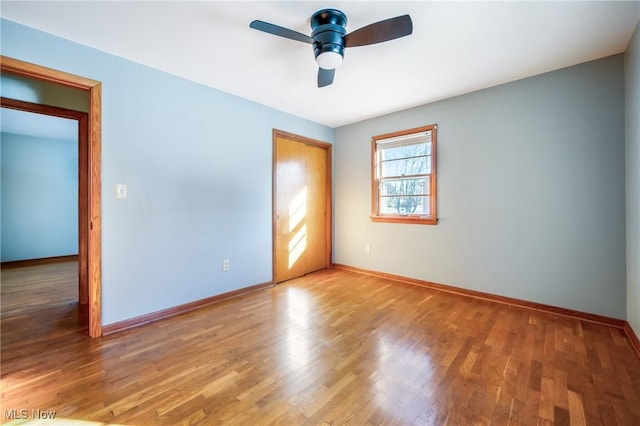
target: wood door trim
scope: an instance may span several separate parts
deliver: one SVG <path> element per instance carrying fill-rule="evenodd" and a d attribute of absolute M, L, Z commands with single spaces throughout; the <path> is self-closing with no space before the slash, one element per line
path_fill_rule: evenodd
<path fill-rule="evenodd" d="M 273 128 L 272 133 L 272 282 L 276 284 L 276 224 L 277 206 L 276 200 L 277 188 L 276 169 L 277 165 L 276 144 L 277 138 L 284 138 L 308 145 L 318 147 L 326 151 L 326 223 L 325 227 L 326 241 L 326 250 L 325 257 L 327 268 L 331 267 L 332 263 L 332 144 Z"/>
<path fill-rule="evenodd" d="M 23 111 L 36 113 L 64 118 L 79 120 L 83 117 L 88 116 L 88 113 L 81 111 L 74 110 L 48 105 L 34 103 L 18 100 L 2 97 L 0 97 L 0 102 L 2 107 Z"/>
<path fill-rule="evenodd" d="M 87 261 L 88 249 L 88 167 L 87 159 L 88 145 L 88 113 L 69 109 L 0 97 L 0 106 L 4 108 L 74 120 L 78 122 L 78 218 L 78 271 L 79 275 L 78 284 L 78 298 L 81 304 L 88 304 L 88 265 Z"/>
<path fill-rule="evenodd" d="M 52 83 L 84 90 L 89 90 L 97 85 L 101 85 L 99 81 L 94 80 L 57 70 L 5 56 L 0 56 L 0 64 L 2 72 L 5 72 L 29 78 L 33 78 Z"/>
<path fill-rule="evenodd" d="M 316 146 L 325 149 L 331 149 L 332 145 L 329 143 L 311 138 L 306 137 L 295 134 L 277 129 L 273 129 L 273 134 L 274 142 L 276 137 L 284 138 L 309 145 Z"/>
<path fill-rule="evenodd" d="M 101 282 L 101 82 L 4 56 L 0 56 L 0 72 L 13 74 L 28 78 L 74 88 L 79 88 L 89 93 L 89 106 L 88 119 L 86 123 L 86 132 L 88 140 L 87 161 L 88 194 L 87 245 L 88 264 L 87 269 L 88 279 L 89 337 L 98 337 L 102 335 Z"/>

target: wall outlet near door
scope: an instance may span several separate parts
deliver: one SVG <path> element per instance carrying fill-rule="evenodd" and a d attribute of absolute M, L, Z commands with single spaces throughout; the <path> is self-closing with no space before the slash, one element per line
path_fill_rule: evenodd
<path fill-rule="evenodd" d="M 230 270 L 230 260 L 226 259 L 222 261 L 222 271 L 225 272 Z"/>
<path fill-rule="evenodd" d="M 365 254 L 369 254 L 370 252 L 370 246 L 371 245 L 367 244 L 364 246 Z"/>

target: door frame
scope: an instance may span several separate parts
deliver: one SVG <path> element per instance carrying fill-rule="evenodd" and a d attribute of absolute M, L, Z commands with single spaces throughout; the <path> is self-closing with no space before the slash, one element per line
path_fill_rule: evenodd
<path fill-rule="evenodd" d="M 85 134 L 81 139 L 87 142 L 83 148 L 79 140 L 79 163 L 86 156 L 86 167 L 78 171 L 86 177 L 86 186 L 80 190 L 80 195 L 87 195 L 84 203 L 79 200 L 80 205 L 85 204 L 86 208 L 79 208 L 79 216 L 80 230 L 79 234 L 80 242 L 84 247 L 79 249 L 79 257 L 82 249 L 87 256 L 86 281 L 86 294 L 79 294 L 80 301 L 85 296 L 88 304 L 88 332 L 90 337 L 100 337 L 102 333 L 101 246 L 101 82 L 4 56 L 0 56 L 0 72 L 7 73 L 67 87 L 77 88 L 86 91 L 89 97 L 89 106 L 88 117 L 84 123 L 80 120 L 80 131 Z"/>
<path fill-rule="evenodd" d="M 277 142 L 277 138 L 285 138 L 300 143 L 324 149 L 326 153 L 326 210 L 325 227 L 326 249 L 325 257 L 327 268 L 331 267 L 332 263 L 332 144 L 273 128 L 272 133 L 272 236 L 272 282 L 277 285 L 276 266 L 276 240 L 277 222 L 276 218 L 278 209 L 277 202 L 277 158 L 276 154 Z"/>

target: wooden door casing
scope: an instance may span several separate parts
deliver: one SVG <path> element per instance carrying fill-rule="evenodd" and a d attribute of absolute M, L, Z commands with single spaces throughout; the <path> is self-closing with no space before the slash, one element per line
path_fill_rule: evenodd
<path fill-rule="evenodd" d="M 88 93 L 89 102 L 88 121 L 81 120 L 80 127 L 87 136 L 87 150 L 79 153 L 80 158 L 86 159 L 88 180 L 86 186 L 80 190 L 87 192 L 88 201 L 84 206 L 80 206 L 80 214 L 85 214 L 85 209 L 87 217 L 82 220 L 81 226 L 88 227 L 82 246 L 86 246 L 86 269 L 79 271 L 81 275 L 86 275 L 87 284 L 86 289 L 87 294 L 81 294 L 79 298 L 88 300 L 89 322 L 88 333 L 90 337 L 102 337 L 102 272 L 101 265 L 102 261 L 101 240 L 102 233 L 101 200 L 101 109 L 102 87 L 101 82 L 8 57 L 0 55 L 0 71 L 31 79 L 84 90 Z M 79 290 L 84 293 L 85 288 Z"/>

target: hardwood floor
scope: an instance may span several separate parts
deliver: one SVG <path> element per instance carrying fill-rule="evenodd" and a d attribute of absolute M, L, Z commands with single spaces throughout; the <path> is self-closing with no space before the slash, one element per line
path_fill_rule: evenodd
<path fill-rule="evenodd" d="M 3 421 L 7 422 L 6 410 L 55 410 L 57 417 L 136 425 L 221 424 L 339 424 L 528 425 L 539 424 L 640 425 L 640 361 L 620 329 L 464 297 L 347 271 L 333 270 L 323 271 L 212 306 L 102 338 L 90 339 L 75 304 L 57 303 L 46 309 L 27 303 L 28 308 L 4 310 L 5 306 L 25 306 L 18 299 L 25 295 L 12 288 L 11 273 L 2 270 L 2 339 L 1 390 Z M 46 288 L 53 281 L 41 280 L 43 294 L 56 294 L 59 284 Z M 37 266 L 30 273 L 40 275 Z"/>
<path fill-rule="evenodd" d="M 48 262 L 27 262 L 19 263 L 15 266 L 3 266 L 1 270 L 2 285 L 0 290 L 1 300 L 1 315 L 4 316 L 25 313 L 35 310 L 49 309 L 54 305 L 74 305 L 78 298 L 78 265 L 77 260 L 53 260 Z"/>

